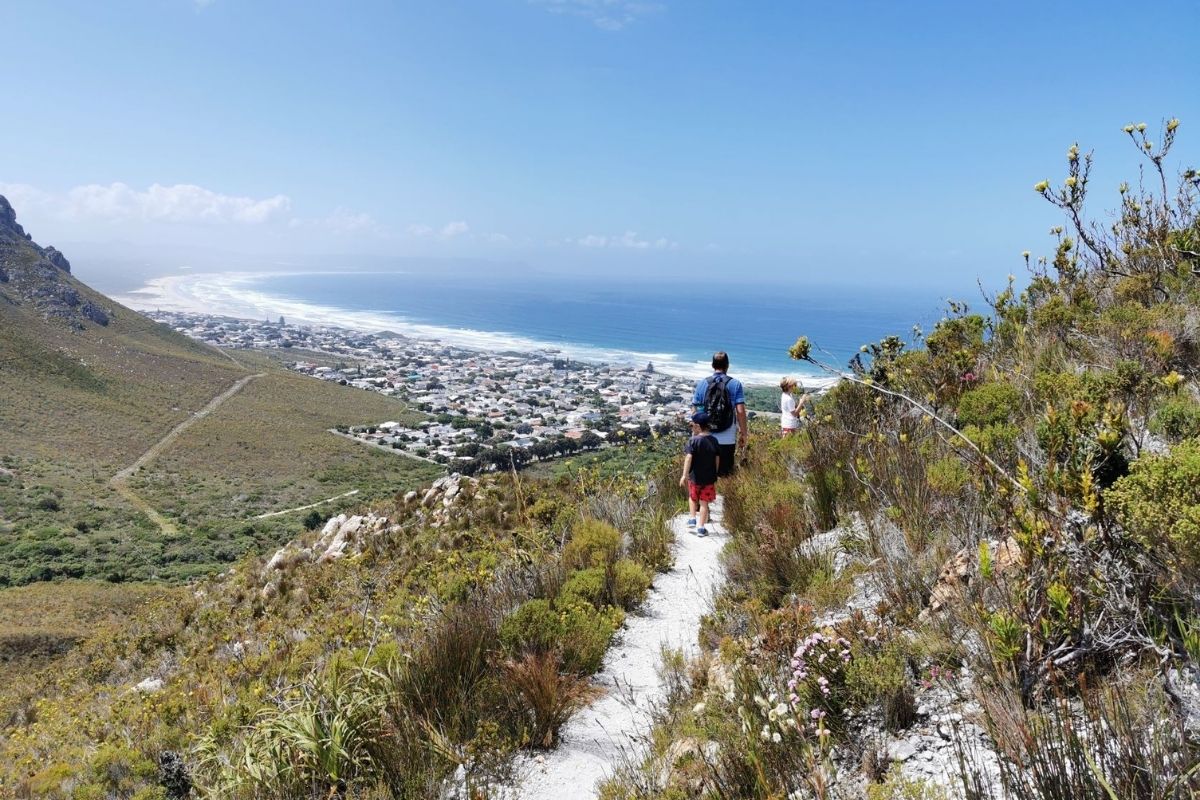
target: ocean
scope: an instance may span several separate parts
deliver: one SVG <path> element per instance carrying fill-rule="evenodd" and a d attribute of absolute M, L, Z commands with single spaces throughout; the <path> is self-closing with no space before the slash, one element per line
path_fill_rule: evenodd
<path fill-rule="evenodd" d="M 774 384 L 784 375 L 815 376 L 819 371 L 789 359 L 786 351 L 799 335 L 809 336 L 821 360 L 841 370 L 861 345 L 893 333 L 909 341 L 914 323 L 927 329 L 941 316 L 944 300 L 931 290 L 862 287 L 806 286 L 802 282 L 706 284 L 685 280 L 619 278 L 608 280 L 573 275 L 448 272 L 332 273 L 235 273 L 180 275 L 152 280 L 142 289 L 118 299 L 142 310 L 184 310 L 260 319 L 284 317 L 290 322 L 337 326 L 366 331 L 386 330 L 483 349 L 526 351 L 552 349 L 579 359 L 646 366 L 687 376 L 704 375 L 713 350 L 724 349 L 731 355 L 730 373 L 752 384 Z"/>

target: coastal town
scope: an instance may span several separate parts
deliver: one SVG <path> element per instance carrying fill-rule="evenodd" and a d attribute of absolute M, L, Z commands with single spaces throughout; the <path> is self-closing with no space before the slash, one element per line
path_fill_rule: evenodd
<path fill-rule="evenodd" d="M 395 420 L 335 431 L 365 443 L 444 465 L 450 470 L 466 474 L 495 469 L 520 468 L 528 463 L 682 431 L 694 387 L 692 380 L 659 372 L 649 363 L 636 368 L 576 361 L 555 350 L 491 353 L 387 332 L 373 333 L 291 324 L 284 319 L 257 321 L 185 312 L 159 311 L 148 315 L 193 338 L 221 348 L 294 351 L 297 359 L 285 361 L 292 370 L 318 378 L 397 397 L 427 417 L 411 428 Z"/>

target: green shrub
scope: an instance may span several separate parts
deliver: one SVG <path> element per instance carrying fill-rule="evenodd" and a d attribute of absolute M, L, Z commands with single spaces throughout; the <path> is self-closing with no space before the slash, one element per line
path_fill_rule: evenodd
<path fill-rule="evenodd" d="M 618 561 L 613 568 L 613 582 L 612 593 L 614 604 L 626 610 L 630 610 L 638 605 L 651 584 L 651 576 L 645 568 L 630 559 L 626 558 Z"/>
<path fill-rule="evenodd" d="M 609 607 L 598 609 L 591 604 L 569 596 L 563 596 L 557 608 L 552 608 L 548 601 L 539 599 L 525 602 L 501 623 L 499 635 L 503 645 L 512 654 L 559 652 L 563 669 L 568 672 L 585 675 L 598 671 L 610 639 L 624 619 L 624 614 L 620 609 Z"/>
<path fill-rule="evenodd" d="M 1015 446 L 1020 430 L 1014 425 L 1006 423 L 995 423 L 979 427 L 972 425 L 967 425 L 962 428 L 962 433 L 985 453 L 993 456 L 1004 457 L 1015 454 Z"/>
<path fill-rule="evenodd" d="M 609 607 L 599 610 L 587 604 L 572 604 L 561 610 L 560 620 L 561 628 L 562 663 L 564 670 L 581 675 L 588 675 L 598 671 L 612 636 L 624 621 L 624 613 L 620 609 Z"/>
<path fill-rule="evenodd" d="M 913 779 L 905 777 L 899 765 L 894 765 L 883 782 L 868 786 L 866 792 L 866 800 L 947 800 L 948 795 L 945 789 L 938 785 L 929 783 L 920 779 Z"/>
<path fill-rule="evenodd" d="M 893 642 L 877 653 L 863 653 L 848 664 L 846 671 L 846 681 L 850 704 L 860 708 L 877 706 L 881 708 L 886 729 L 895 732 L 909 727 L 915 720 L 915 701 L 912 687 L 907 670 L 907 659 L 903 648 Z"/>
<path fill-rule="evenodd" d="M 527 652 L 543 653 L 552 651 L 557 645 L 561 636 L 561 627 L 558 614 L 553 610 L 549 601 L 542 599 L 536 599 L 525 602 L 503 620 L 499 629 L 500 640 L 506 648 L 514 653 Z"/>
<path fill-rule="evenodd" d="M 960 400 L 957 412 L 959 426 L 974 426 L 979 428 L 1013 422 L 1020 417 L 1022 397 L 1021 392 L 1015 387 L 1006 383 L 988 383 L 964 393 Z"/>
<path fill-rule="evenodd" d="M 928 465 L 926 469 L 926 479 L 933 490 L 945 495 L 957 495 L 967 484 L 970 480 L 970 472 L 962 460 L 954 456 L 947 456 Z"/>
<path fill-rule="evenodd" d="M 539 524 L 548 525 L 552 523 L 565 508 L 560 502 L 553 498 L 547 497 L 539 497 L 530 505 L 526 512 L 529 518 L 536 520 Z"/>
<path fill-rule="evenodd" d="M 1200 436 L 1200 404 L 1184 397 L 1170 399 L 1161 406 L 1151 420 L 1150 425 L 1151 431 L 1175 442 Z"/>
<path fill-rule="evenodd" d="M 167 800 L 166 790 L 160 786 L 148 786 L 140 789 L 132 795 L 131 800 Z"/>
<path fill-rule="evenodd" d="M 111 791 L 117 792 L 129 789 L 133 781 L 147 781 L 157 777 L 157 767 L 151 760 L 135 750 L 116 744 L 107 744 L 100 747 L 91 759 L 91 770 L 95 779 L 105 785 Z"/>
<path fill-rule="evenodd" d="M 608 594 L 608 589 L 606 577 L 606 569 L 602 567 L 593 567 L 573 572 L 563 585 L 559 597 L 562 602 L 579 601 L 587 602 L 597 607 L 604 605 Z"/>
<path fill-rule="evenodd" d="M 1200 563 L 1200 439 L 1191 439 L 1178 444 L 1168 456 L 1146 456 L 1136 461 L 1129 474 L 1116 482 L 1104 495 L 1105 503 L 1120 524 L 1151 551 L 1165 551 L 1174 565 L 1189 571 Z"/>
<path fill-rule="evenodd" d="M 66 797 L 62 787 L 74 778 L 76 770 L 69 765 L 60 763 L 51 765 L 31 776 L 28 780 L 29 792 L 35 797 Z"/>
<path fill-rule="evenodd" d="M 570 569 L 577 569 L 591 567 L 604 567 L 616 562 L 621 550 L 621 534 L 612 526 L 599 520 L 585 519 L 575 526 L 572 536 L 563 551 L 563 564 Z"/>

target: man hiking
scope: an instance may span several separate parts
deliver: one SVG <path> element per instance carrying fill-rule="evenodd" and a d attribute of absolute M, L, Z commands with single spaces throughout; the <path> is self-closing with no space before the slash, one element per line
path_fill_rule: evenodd
<path fill-rule="evenodd" d="M 717 350 L 712 359 L 713 374 L 699 381 L 696 385 L 692 402 L 694 411 L 703 411 L 707 413 L 712 434 L 716 438 L 720 452 L 719 476 L 730 475 L 734 470 L 736 446 L 745 444 L 748 433 L 748 427 L 743 386 L 737 379 L 728 376 L 729 358 L 726 352 Z"/>

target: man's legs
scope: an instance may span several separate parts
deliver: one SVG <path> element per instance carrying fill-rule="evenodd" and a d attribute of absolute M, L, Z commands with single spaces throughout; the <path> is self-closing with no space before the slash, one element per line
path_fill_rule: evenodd
<path fill-rule="evenodd" d="M 731 475 L 735 469 L 736 448 L 736 444 L 719 444 L 719 451 L 720 461 L 718 473 L 720 477 Z"/>

